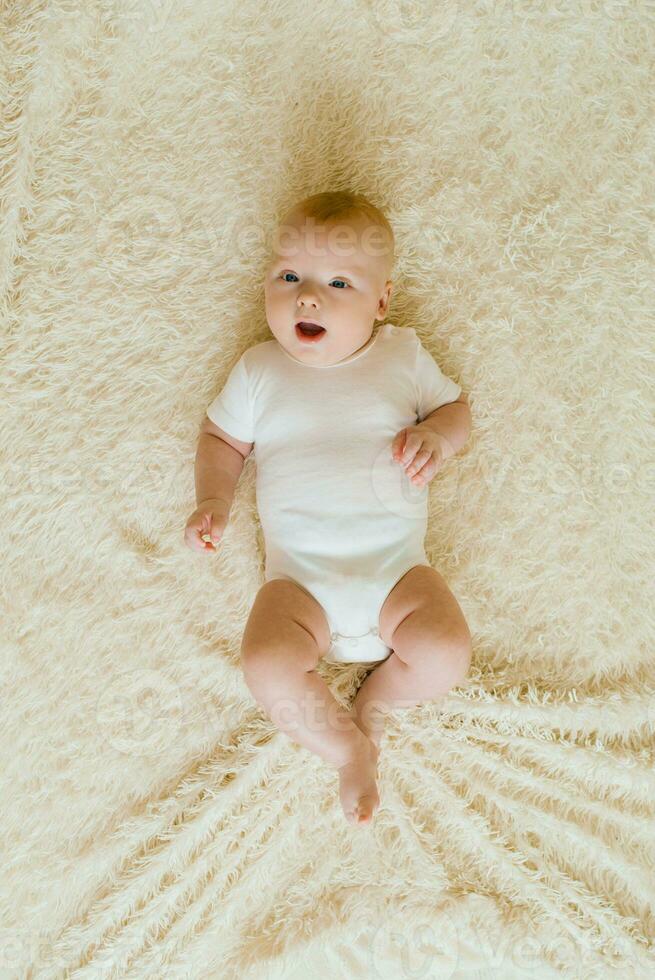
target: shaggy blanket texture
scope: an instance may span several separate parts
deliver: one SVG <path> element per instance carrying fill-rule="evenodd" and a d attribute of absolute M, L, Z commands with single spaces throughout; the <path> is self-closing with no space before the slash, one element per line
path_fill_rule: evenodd
<path fill-rule="evenodd" d="M 654 9 L 649 1 L 387 0 L 172 2 L 168 0 L 5 0 L 0 7 L 3 536 L 2 883 L 0 977 L 384 978 L 645 977 L 655 975 L 653 501 Z M 468 442 L 431 484 L 427 554 L 459 599 L 474 637 L 470 678 L 443 701 L 393 713 L 380 749 L 380 808 L 371 827 L 349 826 L 339 806 L 337 773 L 275 728 L 254 701 L 239 670 L 239 640 L 264 571 L 252 456 L 242 472 L 223 548 L 196 555 L 184 546 L 183 528 L 195 505 L 193 467 L 200 420 L 243 349 L 270 337 L 263 306 L 264 240 L 280 210 L 307 193 L 342 187 L 363 192 L 385 209 L 397 233 L 398 257 L 389 322 L 413 327 L 446 373 L 469 393 L 474 428 Z M 321 664 L 320 670 L 344 704 L 351 699 L 368 668 Z"/>

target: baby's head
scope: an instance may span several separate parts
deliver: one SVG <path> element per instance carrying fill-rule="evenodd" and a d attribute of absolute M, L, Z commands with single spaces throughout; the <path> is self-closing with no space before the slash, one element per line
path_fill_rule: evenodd
<path fill-rule="evenodd" d="M 385 215 L 362 195 L 345 191 L 318 193 L 302 200 L 285 213 L 277 229 L 265 275 L 265 296 L 267 321 L 274 336 L 287 352 L 301 362 L 325 366 L 338 363 L 365 346 L 371 337 L 376 321 L 385 319 L 393 288 L 390 277 L 395 259 L 393 231 Z M 313 322 L 324 328 L 314 337 L 304 334 L 296 324 L 301 321 Z"/>

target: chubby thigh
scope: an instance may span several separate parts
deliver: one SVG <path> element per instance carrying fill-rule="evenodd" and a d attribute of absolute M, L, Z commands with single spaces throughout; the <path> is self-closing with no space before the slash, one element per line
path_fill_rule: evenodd
<path fill-rule="evenodd" d="M 321 658 L 329 649 L 331 641 L 329 625 L 323 608 L 311 594 L 291 579 L 276 578 L 265 582 L 259 590 L 250 611 L 241 642 L 241 658 L 244 667 L 253 668 L 261 658 L 269 664 L 275 660 L 291 659 L 296 663 L 301 663 L 306 670 L 313 670 Z"/>

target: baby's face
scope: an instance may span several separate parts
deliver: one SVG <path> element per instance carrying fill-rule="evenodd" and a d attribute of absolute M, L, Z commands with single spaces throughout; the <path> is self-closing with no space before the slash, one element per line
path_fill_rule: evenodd
<path fill-rule="evenodd" d="M 315 219 L 292 213 L 278 229 L 265 277 L 265 300 L 267 321 L 274 336 L 289 354 L 303 363 L 324 366 L 335 364 L 362 348 L 370 340 L 376 321 L 385 319 L 393 287 L 389 275 L 393 260 L 383 232 L 363 217 L 340 219 L 318 224 Z M 296 325 L 300 321 L 311 321 L 323 328 L 313 337 Z"/>

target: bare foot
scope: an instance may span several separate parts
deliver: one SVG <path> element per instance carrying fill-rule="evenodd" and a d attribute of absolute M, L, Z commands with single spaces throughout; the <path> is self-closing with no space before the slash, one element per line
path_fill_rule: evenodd
<path fill-rule="evenodd" d="M 350 762 L 338 768 L 340 784 L 340 796 L 342 807 L 348 821 L 354 824 L 369 823 L 380 802 L 376 782 L 379 749 L 368 737 L 360 750 Z"/>

